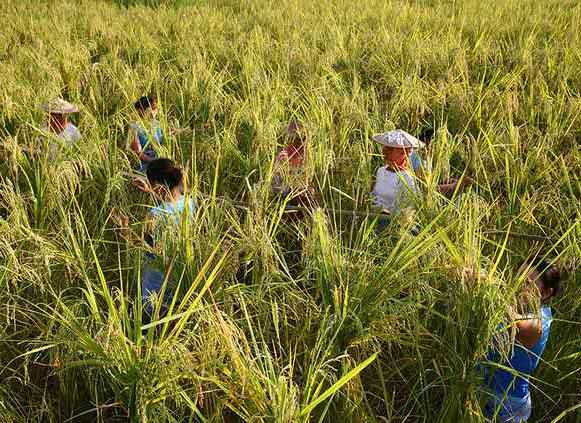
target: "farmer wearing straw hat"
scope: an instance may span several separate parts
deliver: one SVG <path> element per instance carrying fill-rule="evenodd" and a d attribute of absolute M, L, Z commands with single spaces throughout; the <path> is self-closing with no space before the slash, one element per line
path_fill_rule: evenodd
<path fill-rule="evenodd" d="M 275 172 L 272 182 L 272 189 L 273 193 L 286 197 L 295 191 L 296 195 L 288 202 L 293 205 L 304 206 L 312 206 L 316 204 L 316 198 L 313 186 L 309 183 L 305 172 L 306 152 L 308 140 L 303 125 L 297 121 L 291 121 L 285 128 L 283 132 L 283 136 L 288 143 L 279 153 L 275 160 Z"/>
<path fill-rule="evenodd" d="M 385 165 L 378 169 L 376 175 L 376 181 L 372 193 L 374 197 L 376 206 L 389 213 L 392 213 L 401 209 L 402 204 L 408 196 L 416 191 L 416 187 L 413 177 L 409 172 L 410 164 L 409 158 L 413 149 L 422 147 L 423 143 L 413 136 L 402 130 L 395 130 L 373 135 L 372 139 L 382 145 L 382 153 Z"/>
<path fill-rule="evenodd" d="M 68 120 L 68 116 L 73 113 L 78 113 L 79 107 L 60 98 L 56 98 L 41 106 L 41 110 L 48 113 L 46 123 L 42 129 L 46 134 L 51 135 L 66 146 L 71 147 L 82 138 L 78 129 L 73 123 Z M 49 148 L 49 158 L 55 158 L 59 146 L 55 143 L 51 143 Z"/>

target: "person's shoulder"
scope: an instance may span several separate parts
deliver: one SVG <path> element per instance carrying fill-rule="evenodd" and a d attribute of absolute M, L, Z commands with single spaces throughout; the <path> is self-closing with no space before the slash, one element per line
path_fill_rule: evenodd
<path fill-rule="evenodd" d="M 68 122 L 66 127 L 65 130 L 67 134 L 72 141 L 77 141 L 81 139 L 81 135 L 79 130 L 73 123 L 69 122 Z"/>
<path fill-rule="evenodd" d="M 542 324 L 540 319 L 527 317 L 519 320 L 516 325 L 518 329 L 517 338 L 520 343 L 527 348 L 531 348 L 538 342 L 541 337 L 542 333 Z"/>
<path fill-rule="evenodd" d="M 129 129 L 133 131 L 138 131 L 142 129 L 142 125 L 139 122 L 135 121 L 130 121 L 128 124 Z"/>
<path fill-rule="evenodd" d="M 187 204 L 190 212 L 194 212 L 196 210 L 197 206 L 195 200 L 192 198 L 188 198 Z"/>
<path fill-rule="evenodd" d="M 161 205 L 157 205 L 150 207 L 148 211 L 148 215 L 153 218 L 157 218 L 160 214 L 165 213 L 165 209 L 163 208 L 163 204 Z"/>
<path fill-rule="evenodd" d="M 422 165 L 422 161 L 420 156 L 418 152 L 414 150 L 410 156 L 410 162 L 414 171 L 417 171 Z"/>

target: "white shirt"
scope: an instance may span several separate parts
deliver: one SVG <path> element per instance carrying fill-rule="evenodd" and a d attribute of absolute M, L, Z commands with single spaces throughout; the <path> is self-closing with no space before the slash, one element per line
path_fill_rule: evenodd
<path fill-rule="evenodd" d="M 395 172 L 388 170 L 386 166 L 378 168 L 376 175 L 376 180 L 372 194 L 375 198 L 375 205 L 391 212 L 393 212 L 400 208 L 402 201 L 406 200 L 408 196 L 416 191 L 415 183 L 411 175 L 406 171 Z"/>
<path fill-rule="evenodd" d="M 65 145 L 70 148 L 75 144 L 81 139 L 81 135 L 78 129 L 75 125 L 68 121 L 66 125 L 63 130 L 63 131 L 57 134 L 52 133 L 46 125 L 43 129 L 48 135 L 49 133 L 53 136 L 60 138 Z M 49 149 L 49 158 L 54 159 L 58 151 L 59 146 L 55 143 L 51 141 Z"/>
<path fill-rule="evenodd" d="M 63 131 L 57 134 L 52 133 L 49 129 L 47 125 L 42 128 L 46 133 L 49 133 L 59 138 L 68 146 L 72 146 L 81 139 L 81 135 L 77 127 L 71 122 L 67 122 L 66 126 L 64 127 Z"/>
<path fill-rule="evenodd" d="M 58 136 L 69 146 L 71 146 L 75 144 L 81 139 L 81 135 L 78 129 L 75 125 L 70 122 L 68 122 L 64 129 Z"/>

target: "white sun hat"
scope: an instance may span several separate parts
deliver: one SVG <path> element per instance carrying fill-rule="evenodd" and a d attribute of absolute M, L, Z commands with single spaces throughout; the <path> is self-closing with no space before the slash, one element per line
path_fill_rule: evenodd
<path fill-rule="evenodd" d="M 47 103 L 40 106 L 40 109 L 46 112 L 50 113 L 69 114 L 78 112 L 79 110 L 78 106 L 74 104 L 68 102 L 60 98 L 55 98 Z"/>
<path fill-rule="evenodd" d="M 375 141 L 381 144 L 389 147 L 398 148 L 420 148 L 424 146 L 424 143 L 419 140 L 415 137 L 404 131 L 400 129 L 395 130 L 373 135 L 372 138 Z"/>

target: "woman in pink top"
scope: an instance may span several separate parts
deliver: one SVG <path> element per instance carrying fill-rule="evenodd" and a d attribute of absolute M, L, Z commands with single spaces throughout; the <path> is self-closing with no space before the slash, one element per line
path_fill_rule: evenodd
<path fill-rule="evenodd" d="M 289 143 L 278 154 L 275 161 L 275 171 L 272 182 L 272 192 L 283 197 L 288 197 L 292 192 L 293 196 L 289 201 L 290 205 L 313 207 L 316 203 L 314 187 L 307 181 L 304 173 L 306 160 L 306 150 L 308 142 L 303 125 L 299 122 L 295 121 L 291 121 L 284 131 L 285 140 Z"/>

